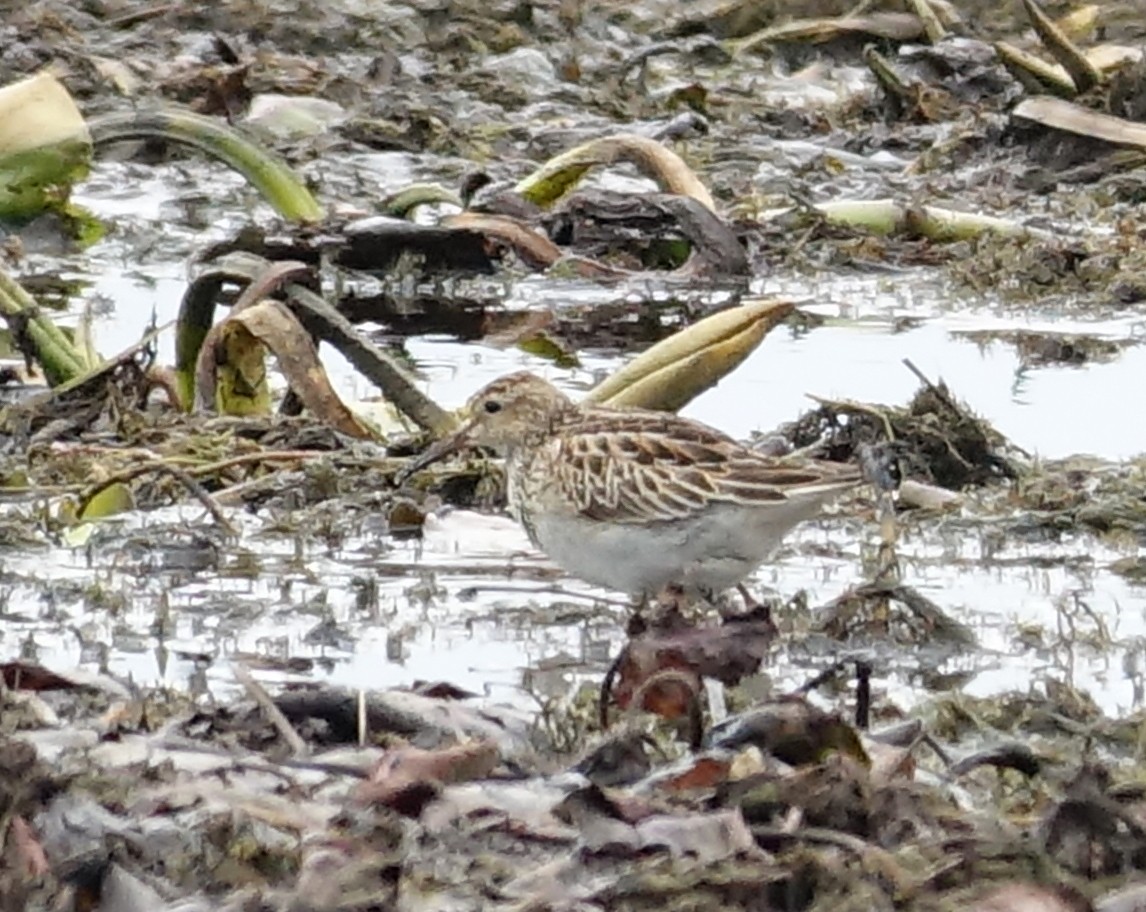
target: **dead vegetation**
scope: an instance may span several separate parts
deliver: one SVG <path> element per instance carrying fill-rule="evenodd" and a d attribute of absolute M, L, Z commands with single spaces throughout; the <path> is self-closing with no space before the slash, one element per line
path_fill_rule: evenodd
<path fill-rule="evenodd" d="M 1146 836 L 1139 822 L 1143 792 L 1132 772 L 1109 762 L 1133 754 L 1135 719 L 1114 722 L 1081 701 L 1066 702 L 1038 689 L 975 704 L 943 698 L 919 717 L 876 723 L 869 732 L 797 695 L 753 706 L 709 729 L 698 751 L 668 759 L 630 722 L 588 747 L 567 771 L 558 773 L 526 719 L 441 686 L 375 693 L 359 708 L 355 693 L 312 687 L 269 698 L 254 684 L 254 700 L 190 711 L 155 695 L 141 697 L 103 678 L 79 683 L 16 662 L 4 666 L 1 893 L 10 908 L 160 909 L 180 896 L 180 909 L 364 910 L 449 901 L 454 909 L 569 908 L 651 909 L 657 906 L 744 910 L 1001 909 L 1021 894 L 1039 910 L 1124 908 L 1107 904 L 1146 863 Z M 885 716 L 886 709 L 861 677 L 853 711 Z"/>

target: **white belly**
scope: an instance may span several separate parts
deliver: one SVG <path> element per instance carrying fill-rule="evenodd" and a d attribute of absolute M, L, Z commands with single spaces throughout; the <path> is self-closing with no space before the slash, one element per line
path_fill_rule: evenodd
<path fill-rule="evenodd" d="M 726 504 L 715 504 L 696 516 L 666 523 L 641 526 L 603 523 L 565 514 L 526 517 L 539 547 L 557 564 L 571 574 L 594 584 L 632 594 L 655 594 L 669 584 L 680 584 L 689 589 L 723 590 L 743 580 L 773 552 L 784 534 L 799 522 L 816 513 L 824 501 L 834 495 L 828 495 L 758 509 Z"/>

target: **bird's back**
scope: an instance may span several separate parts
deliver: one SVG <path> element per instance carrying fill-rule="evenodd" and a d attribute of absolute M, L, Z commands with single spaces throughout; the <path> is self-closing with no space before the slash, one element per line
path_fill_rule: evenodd
<path fill-rule="evenodd" d="M 609 523 L 650 524 L 692 517 L 716 505 L 793 507 L 806 500 L 813 512 L 821 501 L 861 480 L 858 469 L 844 464 L 769 456 L 751 450 L 714 428 L 673 414 L 640 410 L 618 410 L 595 407 L 574 407 L 557 417 L 549 431 L 535 445 L 509 455 L 511 505 L 518 515 L 540 508 Z"/>

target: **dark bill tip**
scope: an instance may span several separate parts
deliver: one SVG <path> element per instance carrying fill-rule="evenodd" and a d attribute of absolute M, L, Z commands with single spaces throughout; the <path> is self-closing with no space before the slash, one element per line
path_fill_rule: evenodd
<path fill-rule="evenodd" d="M 468 442 L 468 427 L 463 427 L 451 435 L 435 442 L 421 454 L 411 459 L 394 477 L 394 486 L 400 486 L 413 475 L 433 464 L 466 447 Z"/>

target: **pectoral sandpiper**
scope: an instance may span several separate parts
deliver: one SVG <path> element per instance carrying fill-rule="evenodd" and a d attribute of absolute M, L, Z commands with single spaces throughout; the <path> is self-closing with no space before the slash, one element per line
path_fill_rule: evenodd
<path fill-rule="evenodd" d="M 432 446 L 404 470 L 399 480 L 462 448 L 485 447 L 505 457 L 509 511 L 523 525 L 534 545 L 566 571 L 590 583 L 640 596 L 654 596 L 672 584 L 690 592 L 715 593 L 735 585 L 757 568 L 791 528 L 817 514 L 825 503 L 862 480 L 858 468 L 846 464 L 766 456 L 701 423 L 668 413 L 577 404 L 546 380 L 521 371 L 494 381 L 469 399 L 467 421 L 454 434 Z"/>

